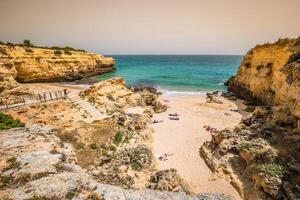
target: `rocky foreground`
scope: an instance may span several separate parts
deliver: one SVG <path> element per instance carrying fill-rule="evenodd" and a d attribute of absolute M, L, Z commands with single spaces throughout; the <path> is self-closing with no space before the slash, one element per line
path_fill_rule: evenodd
<path fill-rule="evenodd" d="M 228 81 L 228 90 L 235 94 L 229 93 L 224 95 L 231 99 L 235 99 L 234 94 L 238 97 L 246 99 L 246 110 L 252 112 L 252 114 L 244 118 L 240 124 L 233 129 L 226 129 L 212 133 L 212 140 L 206 143 L 201 147 L 200 152 L 202 156 L 213 171 L 222 176 L 226 176 L 230 179 L 232 184 L 239 192 L 244 199 L 300 199 L 300 114 L 299 106 L 300 100 L 300 38 L 296 39 L 280 39 L 276 43 L 272 44 L 259 45 L 252 49 L 245 55 L 237 74 Z"/>
<path fill-rule="evenodd" d="M 52 199 L 100 199 L 152 199 L 209 200 L 223 200 L 230 199 L 225 196 L 216 194 L 210 194 L 198 195 L 193 197 L 188 195 L 183 192 L 176 193 L 168 192 L 162 192 L 151 190 L 127 190 L 110 185 L 100 183 L 77 164 L 76 152 L 72 145 L 62 142 L 59 138 L 55 136 L 52 130 L 46 127 L 36 126 L 29 126 L 26 128 L 12 129 L 4 132 L 2 131 L 0 135 L 0 152 L 1 156 L 7 158 L 5 164 L 5 159 L 1 159 L 1 167 L 2 169 L 0 187 L 0 193 L 1 199 Z"/>

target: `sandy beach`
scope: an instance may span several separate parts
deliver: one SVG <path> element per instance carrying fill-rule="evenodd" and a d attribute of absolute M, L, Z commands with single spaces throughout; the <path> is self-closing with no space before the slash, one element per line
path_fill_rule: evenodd
<path fill-rule="evenodd" d="M 69 85 L 61 83 L 30 83 L 24 84 L 24 83 L 21 85 L 26 86 L 31 90 L 37 93 L 49 92 L 50 91 L 66 89 L 70 91 L 79 91 L 83 89 L 83 87 L 75 85 Z"/>
<path fill-rule="evenodd" d="M 219 177 L 214 176 L 211 171 L 200 156 L 199 149 L 203 142 L 210 140 L 211 134 L 202 127 L 205 125 L 209 125 L 220 130 L 227 127 L 232 127 L 240 121 L 241 115 L 233 110 L 237 109 L 235 104 L 221 97 L 218 97 L 224 104 L 206 103 L 205 96 L 164 96 L 159 97 L 161 101 L 168 105 L 168 111 L 163 113 L 157 114 L 154 117 L 155 120 L 163 120 L 163 122 L 154 124 L 152 125 L 155 131 L 154 136 L 154 153 L 156 157 L 164 153 L 170 153 L 171 155 L 168 160 L 164 161 L 157 160 L 157 168 L 161 170 L 171 168 L 175 168 L 181 176 L 189 185 L 192 192 L 195 193 L 219 192 L 230 195 L 236 199 L 241 199 L 237 191 L 231 186 L 229 182 Z M 170 120 L 168 115 L 172 113 L 179 113 L 179 120 Z"/>

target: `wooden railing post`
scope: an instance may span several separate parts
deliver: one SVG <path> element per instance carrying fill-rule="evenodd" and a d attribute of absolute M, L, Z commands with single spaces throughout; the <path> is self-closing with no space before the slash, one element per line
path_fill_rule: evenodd
<path fill-rule="evenodd" d="M 64 97 L 65 98 L 67 98 L 67 89 L 63 89 Z"/>
<path fill-rule="evenodd" d="M 41 93 L 37 93 L 37 95 L 30 95 L 23 97 L 25 96 L 18 96 L 19 101 L 11 103 L 8 101 L 2 98 L 0 98 L 0 109 L 6 109 L 20 107 L 34 103 L 45 103 L 48 101 L 63 99 L 69 98 L 68 97 L 68 93 L 67 89 L 63 89 L 63 90 L 50 91 Z M 49 97 L 47 100 L 47 95 L 49 92 Z M 27 99 L 28 101 L 25 100 Z M 52 93 L 53 91 L 53 95 Z"/>

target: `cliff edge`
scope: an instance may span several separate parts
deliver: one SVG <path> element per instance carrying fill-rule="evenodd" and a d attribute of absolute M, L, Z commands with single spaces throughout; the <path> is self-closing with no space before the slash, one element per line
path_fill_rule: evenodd
<path fill-rule="evenodd" d="M 228 90 L 245 99 L 250 100 L 258 104 L 269 105 L 287 105 L 293 115 L 300 119 L 300 42 L 300 36 L 296 39 L 280 39 L 276 42 L 272 44 L 257 45 L 257 46 L 249 51 L 244 57 L 238 70 L 237 75 L 228 80 Z"/>
<path fill-rule="evenodd" d="M 55 47 L 51 48 L 47 48 L 19 45 L 4 45 L 0 45 L 0 92 L 14 88 L 19 84 L 16 82 L 28 83 L 41 82 L 69 81 L 91 76 L 105 73 L 114 70 L 114 66 L 115 62 L 113 58 L 107 57 L 100 55 L 86 52 L 82 50 L 77 50 L 69 47 L 63 48 Z"/>
<path fill-rule="evenodd" d="M 231 180 L 231 184 L 238 190 L 243 199 L 290 199 L 292 200 L 300 198 L 300 150 L 300 79 L 300 37 L 296 39 L 279 39 L 276 43 L 270 44 L 258 45 L 247 53 L 244 57 L 239 68 L 236 76 L 232 77 L 227 81 L 228 89 L 231 93 L 226 94 L 229 98 L 233 94 L 246 100 L 242 102 L 247 106 L 244 111 L 251 112 L 248 116 L 243 117 L 242 121 L 233 129 L 218 130 L 212 133 L 212 140 L 203 144 L 200 149 L 201 156 L 203 157 L 208 165 L 215 173 L 223 175 L 227 177 Z"/>

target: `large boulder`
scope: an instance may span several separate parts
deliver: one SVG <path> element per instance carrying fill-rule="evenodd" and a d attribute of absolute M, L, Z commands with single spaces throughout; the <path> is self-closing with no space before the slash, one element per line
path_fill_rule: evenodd
<path fill-rule="evenodd" d="M 156 190 L 169 191 L 174 192 L 178 192 L 183 191 L 189 193 L 189 190 L 186 183 L 183 180 L 177 173 L 177 170 L 172 168 L 173 169 L 170 169 L 158 171 L 153 175 L 151 176 L 149 186 L 148 184 L 148 188 Z"/>

